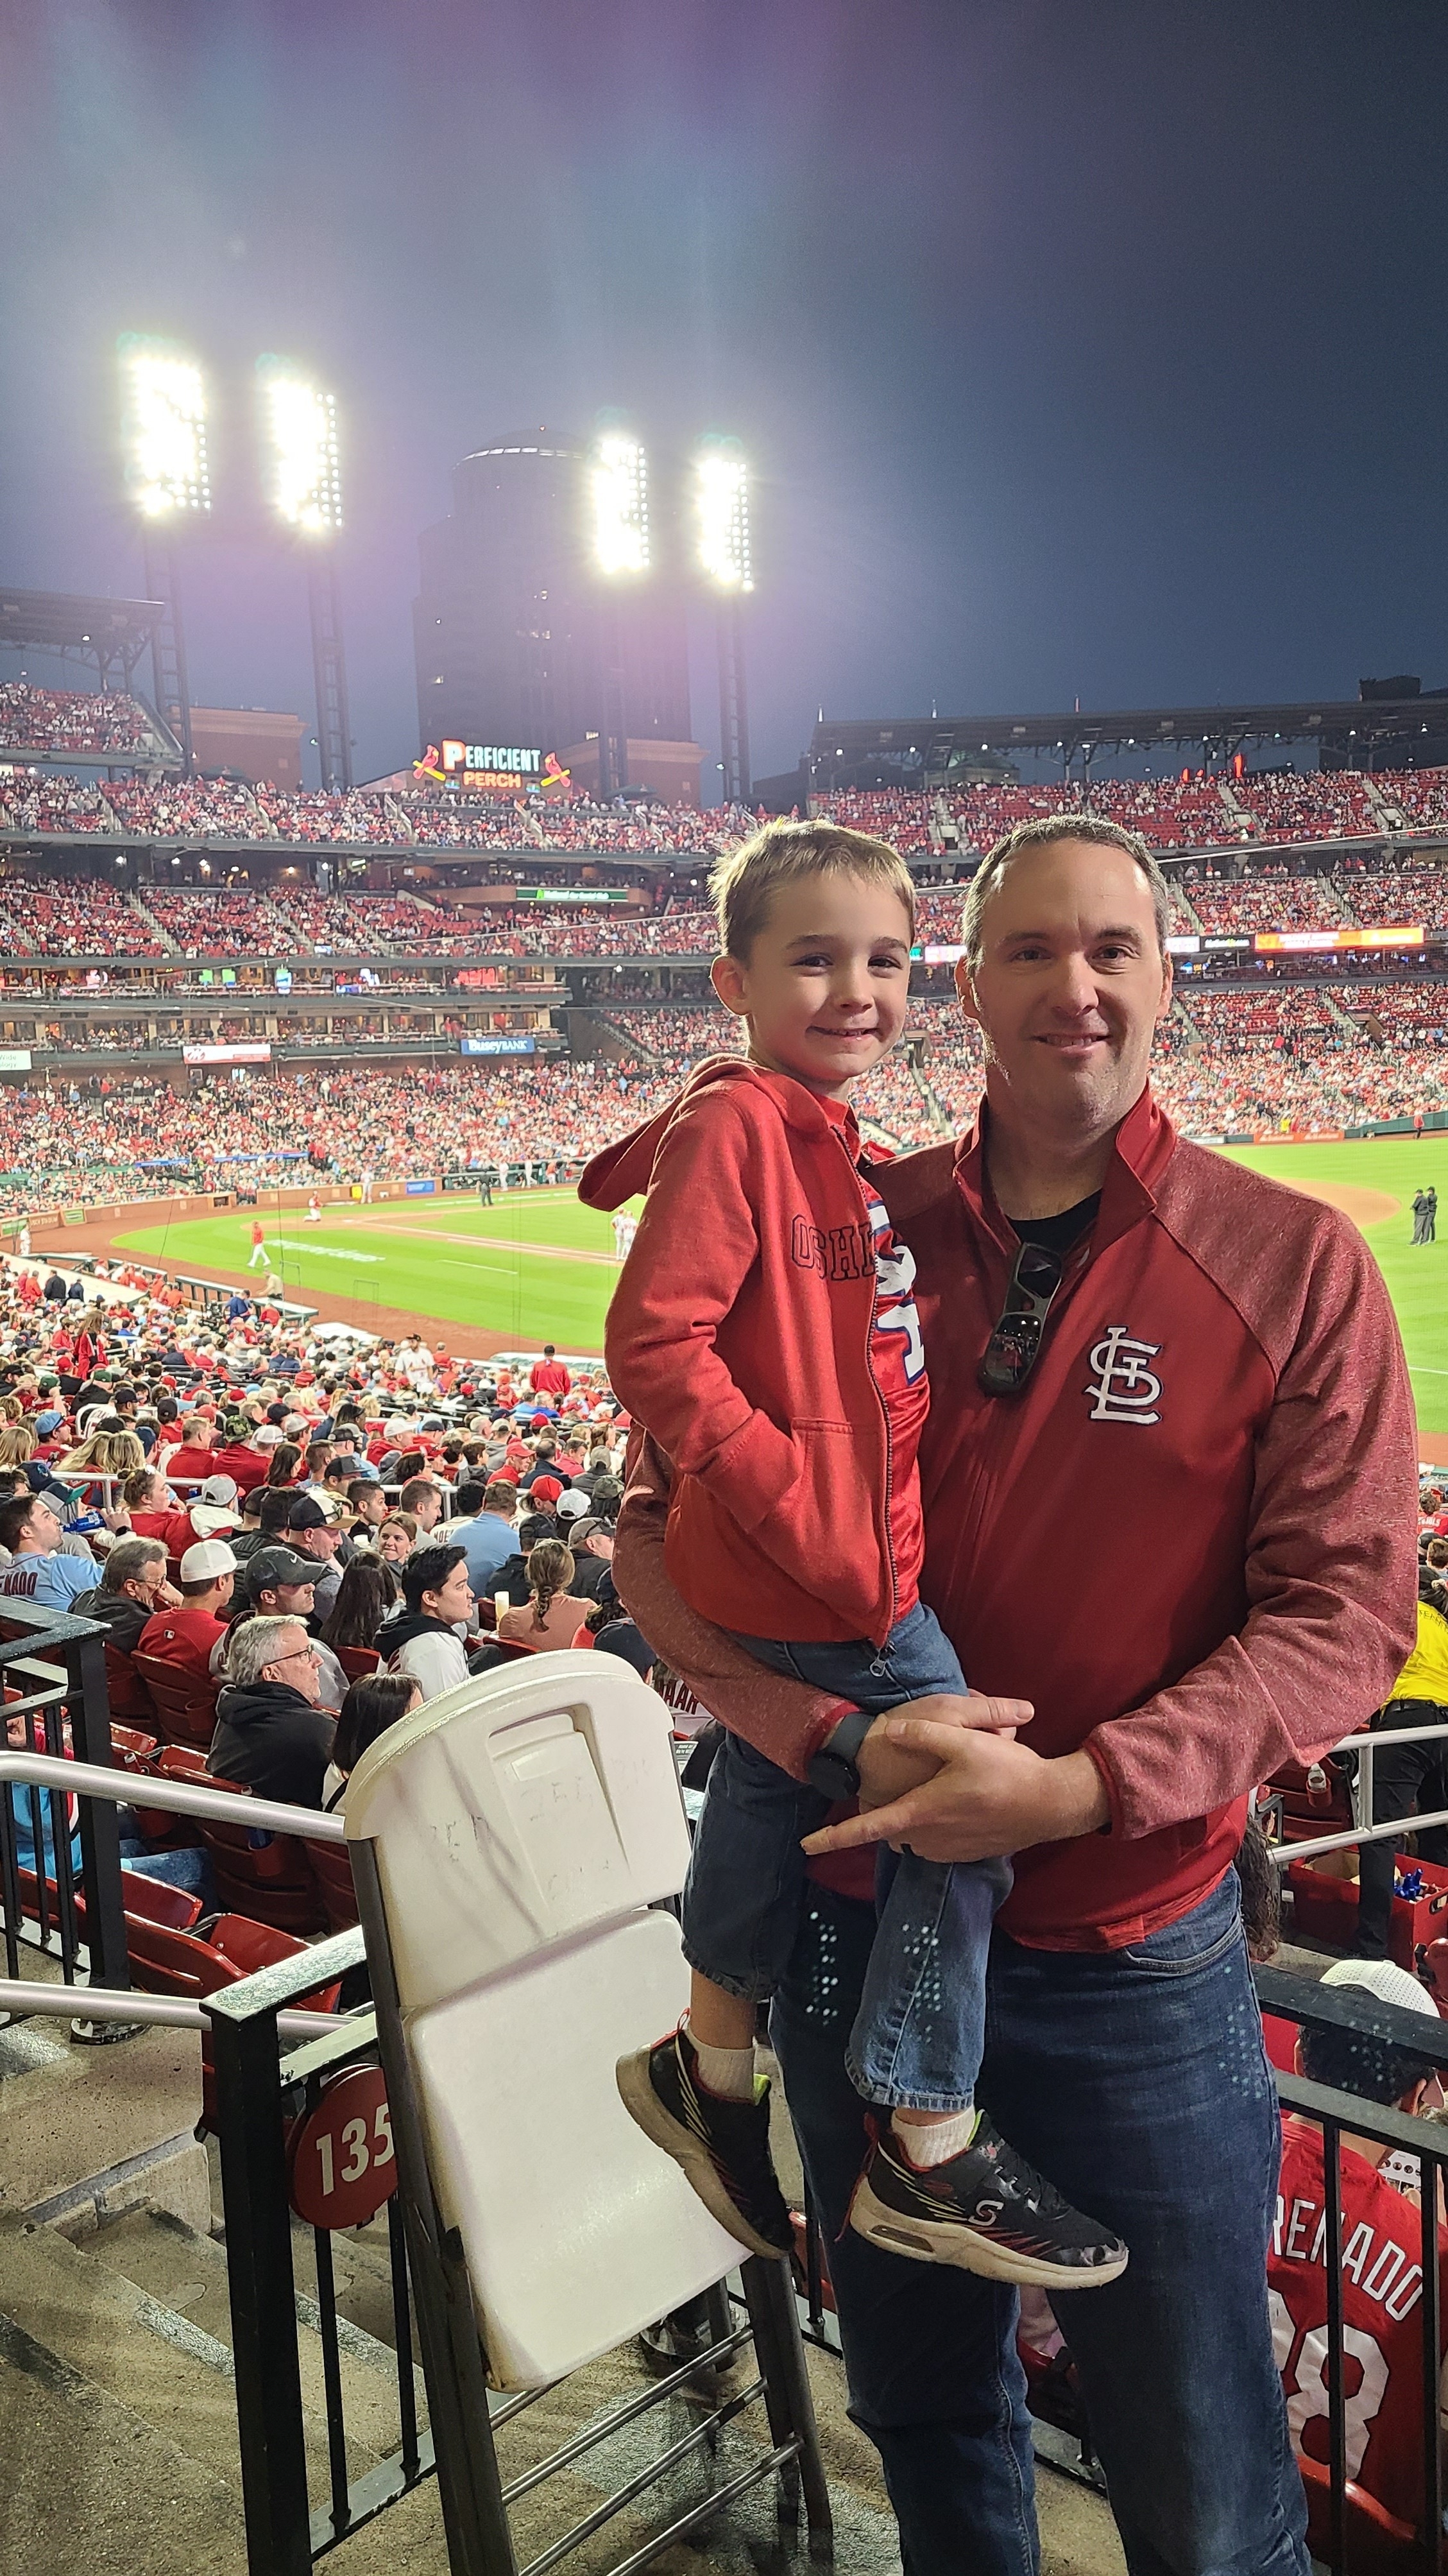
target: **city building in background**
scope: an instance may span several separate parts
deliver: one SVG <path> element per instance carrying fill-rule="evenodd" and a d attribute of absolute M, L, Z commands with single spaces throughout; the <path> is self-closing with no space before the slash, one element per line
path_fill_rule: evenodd
<path fill-rule="evenodd" d="M 535 755 L 538 770 L 551 752 L 573 773 L 577 793 L 598 788 L 601 738 L 624 742 L 626 784 L 675 801 L 697 802 L 701 748 L 692 740 L 684 586 L 668 564 L 649 564 L 646 578 L 622 583 L 602 577 L 590 522 L 593 464 L 585 444 L 537 435 L 481 448 L 453 469 L 453 512 L 420 537 L 422 584 L 414 610 L 420 746 L 460 743 Z"/>
<path fill-rule="evenodd" d="M 256 708 L 216 708 L 193 706 L 190 711 L 193 765 L 204 776 L 227 774 L 255 784 L 268 783 L 284 791 L 301 788 L 304 720 L 295 714 Z"/>

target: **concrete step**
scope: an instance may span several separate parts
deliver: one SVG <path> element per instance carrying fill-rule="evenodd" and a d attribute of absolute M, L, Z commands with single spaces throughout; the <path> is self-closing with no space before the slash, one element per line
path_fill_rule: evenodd
<path fill-rule="evenodd" d="M 187 2455 L 144 2414 L 89 2378 L 9 2319 L 0 2317 L 0 2440 L 6 2465 L 0 2488 L 0 2565 L 42 2576 L 71 2576 L 76 2569 L 125 2570 L 127 2576 L 174 2576 L 179 2565 L 191 2576 L 245 2576 L 245 2553 L 239 2497 L 231 2482 Z"/>
<path fill-rule="evenodd" d="M 221 2367 L 230 2372 L 231 2319 L 225 2246 L 163 2211 L 138 2207 L 104 2223 L 84 2240 L 84 2251 L 112 2275 L 206 2340 Z M 358 2303 L 380 2322 L 375 2273 L 367 2260 L 349 2259 L 347 2238 L 332 2238 L 337 2285 L 339 2362 L 351 2474 L 357 2477 L 396 2448 L 400 2438 L 390 2296 L 386 2308 L 387 2343 L 357 2324 L 348 2311 Z M 298 2302 L 301 2384 L 316 2502 L 326 2490 L 325 2386 L 310 2230 L 297 2230 L 293 2243 Z M 420 2370 L 413 2379 L 420 2418 L 426 2419 L 425 2395 Z"/>

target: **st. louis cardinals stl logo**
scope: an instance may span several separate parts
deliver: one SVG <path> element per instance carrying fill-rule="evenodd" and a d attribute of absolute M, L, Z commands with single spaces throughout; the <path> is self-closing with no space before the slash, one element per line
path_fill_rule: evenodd
<path fill-rule="evenodd" d="M 1091 1420 L 1152 1425 L 1161 1420 L 1157 1408 L 1162 1394 L 1162 1379 L 1148 1364 L 1162 1348 L 1130 1337 L 1124 1325 L 1114 1325 L 1098 1340 L 1088 1356 L 1094 1375 L 1083 1390 L 1092 1400 Z"/>

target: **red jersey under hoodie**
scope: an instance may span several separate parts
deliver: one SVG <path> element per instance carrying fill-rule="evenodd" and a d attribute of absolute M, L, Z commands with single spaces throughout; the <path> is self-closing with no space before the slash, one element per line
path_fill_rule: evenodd
<path fill-rule="evenodd" d="M 673 1474 L 666 1545 L 668 1571 L 694 1610 L 730 1629 L 803 1642 L 884 1639 L 916 1601 L 923 1546 L 916 1449 L 929 1402 L 923 1348 L 910 1287 L 914 1267 L 868 1177 L 858 1171 L 859 1136 L 852 1114 L 793 1079 L 730 1057 L 699 1065 L 672 1107 L 590 1162 L 578 1187 L 585 1203 L 610 1210 L 642 1191 L 647 1203 L 607 1319 L 606 1360 L 614 1392 L 670 1458 Z"/>

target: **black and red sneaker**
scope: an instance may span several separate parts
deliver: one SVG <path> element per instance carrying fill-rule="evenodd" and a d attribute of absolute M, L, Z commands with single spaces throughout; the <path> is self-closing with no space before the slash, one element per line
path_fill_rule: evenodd
<path fill-rule="evenodd" d="M 794 2239 L 789 2213 L 773 2167 L 769 2141 L 769 2083 L 760 2078 L 753 2102 L 730 2101 L 707 2092 L 699 2082 L 696 2051 L 683 2024 L 658 2044 L 617 2061 L 616 2077 L 621 2098 L 637 2125 L 680 2165 L 694 2190 L 722 2226 L 751 2252 L 770 2257 L 792 2252 Z"/>
<path fill-rule="evenodd" d="M 853 2230 L 881 2248 L 913 2260 L 954 2265 L 982 2277 L 1051 2291 L 1091 2289 L 1116 2279 L 1126 2266 L 1129 2251 L 1118 2236 L 1082 2215 L 1003 2138 L 983 2111 L 968 2149 L 933 2168 L 916 2168 L 903 2157 L 893 2130 L 875 2136 L 852 2196 L 848 2221 Z"/>

